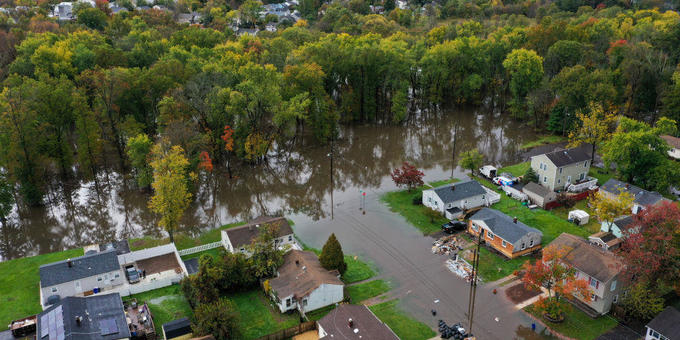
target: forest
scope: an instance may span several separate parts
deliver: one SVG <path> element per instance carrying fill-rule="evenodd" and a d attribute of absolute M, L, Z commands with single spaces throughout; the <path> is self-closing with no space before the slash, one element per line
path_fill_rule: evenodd
<path fill-rule="evenodd" d="M 262 30 L 256 36 L 235 34 L 233 22 L 262 28 L 272 18 L 259 16 L 263 4 L 256 1 L 184 0 L 164 4 L 168 8 L 124 11 L 112 14 L 106 0 L 98 0 L 95 7 L 76 6 L 77 20 L 61 22 L 49 16 L 57 3 L 51 0 L 4 2 L 12 11 L 0 11 L 0 170 L 1 216 L 6 216 L 14 201 L 27 206 L 43 205 L 47 182 L 93 180 L 105 169 L 114 168 L 131 174 L 140 190 L 151 190 L 154 163 L 161 166 L 157 156 L 181 152 L 187 160 L 185 178 L 193 178 L 220 165 L 231 177 L 233 165 L 263 166 L 270 154 L 307 139 L 320 144 L 332 143 L 341 124 L 414 124 L 416 118 L 449 106 L 487 106 L 526 124 L 530 130 L 567 136 L 579 127 L 579 115 L 593 108 L 629 118 L 627 133 L 650 129 L 664 116 L 663 122 L 680 122 L 680 15 L 671 9 L 675 3 L 612 1 L 597 2 L 576 0 L 540 1 L 413 1 L 396 8 L 394 0 L 302 1 L 296 7 L 303 18 L 295 23 L 280 24 L 276 32 Z M 191 10 L 202 14 L 200 24 L 177 23 L 177 14 Z M 634 174 L 650 164 L 637 164 L 629 179 L 650 188 L 663 187 Z M 382 14 L 370 13 L 378 5 L 385 10 Z M 668 167 L 653 170 L 667 174 Z M 677 131 L 677 125 L 663 131 Z"/>

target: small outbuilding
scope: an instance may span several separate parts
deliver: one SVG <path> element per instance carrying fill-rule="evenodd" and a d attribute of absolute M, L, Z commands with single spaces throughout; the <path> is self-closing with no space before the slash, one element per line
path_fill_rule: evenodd
<path fill-rule="evenodd" d="M 568 216 L 568 220 L 578 225 L 584 225 L 588 223 L 589 221 L 589 214 L 586 212 L 582 210 L 573 210 L 569 212 Z"/>
<path fill-rule="evenodd" d="M 522 192 L 526 194 L 531 202 L 543 208 L 548 204 L 556 200 L 557 196 L 555 192 L 534 182 L 529 182 L 522 188 Z"/>
<path fill-rule="evenodd" d="M 192 332 L 191 323 L 188 318 L 183 318 L 171 321 L 162 325 L 163 337 L 164 340 L 168 340 L 175 339 L 177 340 L 182 339 L 191 339 L 193 335 Z"/>

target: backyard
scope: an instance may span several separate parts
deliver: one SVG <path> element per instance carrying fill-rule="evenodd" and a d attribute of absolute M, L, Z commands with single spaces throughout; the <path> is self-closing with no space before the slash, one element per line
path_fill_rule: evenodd
<path fill-rule="evenodd" d="M 186 317 L 191 319 L 193 315 L 193 310 L 184 296 L 179 285 L 173 285 L 166 287 L 122 298 L 125 301 L 135 298 L 140 304 L 146 302 L 150 309 L 157 334 L 162 334 L 162 325 L 170 321 Z"/>
<path fill-rule="evenodd" d="M 394 331 L 401 340 L 418 340 L 429 339 L 435 336 L 437 334 L 426 325 L 407 316 L 398 306 L 398 300 L 390 300 L 392 301 L 385 302 L 375 305 L 369 307 L 374 314 Z"/>
<path fill-rule="evenodd" d="M 300 321 L 298 313 L 290 313 L 282 314 L 265 295 L 263 291 L 259 289 L 257 289 L 225 296 L 232 301 L 240 316 L 240 324 L 243 339 L 247 340 L 254 339 L 285 329 L 298 325 Z"/>
<path fill-rule="evenodd" d="M 186 249 L 205 244 L 216 242 L 221 240 L 221 232 L 222 230 L 239 226 L 244 225 L 246 222 L 236 222 L 238 223 L 227 224 L 220 227 L 208 230 L 205 231 L 196 236 L 192 236 L 185 233 L 175 233 L 174 237 L 174 241 L 178 250 Z M 143 236 L 145 237 L 130 239 L 129 241 L 131 251 L 154 247 L 156 246 L 170 243 L 169 238 L 158 238 L 150 236 Z"/>
<path fill-rule="evenodd" d="M 539 146 L 551 144 L 555 144 L 567 141 L 567 138 L 563 136 L 553 135 L 543 135 L 532 141 L 525 143 L 520 146 L 520 149 L 528 149 L 533 148 Z"/>
<path fill-rule="evenodd" d="M 567 310 L 564 322 L 557 324 L 549 322 L 542 318 L 541 313 L 534 308 L 534 304 L 524 308 L 524 310 L 545 323 L 553 330 L 567 337 L 583 340 L 590 340 L 595 339 L 604 333 L 615 327 L 619 323 L 608 315 L 602 316 L 596 319 L 593 319 L 578 309 L 572 306 Z"/>
<path fill-rule="evenodd" d="M 74 249 L 64 251 L 11 260 L 0 263 L 0 304 L 3 308 L 0 309 L 0 324 L 7 325 L 13 320 L 36 314 L 42 311 L 40 303 L 39 281 L 40 283 L 39 269 L 40 265 L 46 264 L 71 258 L 83 255 L 83 249 Z"/>

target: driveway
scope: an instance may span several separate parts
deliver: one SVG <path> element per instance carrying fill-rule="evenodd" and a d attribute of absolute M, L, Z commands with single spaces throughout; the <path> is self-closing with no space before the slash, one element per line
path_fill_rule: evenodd
<path fill-rule="evenodd" d="M 334 211 L 334 219 L 325 219 L 314 221 L 302 215 L 293 216 L 295 233 L 304 243 L 320 249 L 331 232 L 335 233 L 347 254 L 356 254 L 374 263 L 379 271 L 379 276 L 392 282 L 394 286 L 391 295 L 400 298 L 402 306 L 411 315 L 435 329 L 439 318 L 449 323 L 463 322 L 467 329 L 467 313 L 469 290 L 469 285 L 449 271 L 444 264 L 447 257 L 430 253 L 433 237 L 425 237 L 398 214 L 391 212 L 379 199 L 379 193 L 373 192 L 367 195 L 365 216 L 359 209 L 359 200 L 337 202 Z M 531 320 L 522 312 L 515 309 L 512 303 L 503 296 L 492 294 L 492 288 L 482 285 L 477 288 L 477 294 L 472 332 L 480 339 L 498 339 L 527 338 L 523 334 L 531 324 Z M 438 311 L 436 318 L 431 315 L 431 309 Z"/>

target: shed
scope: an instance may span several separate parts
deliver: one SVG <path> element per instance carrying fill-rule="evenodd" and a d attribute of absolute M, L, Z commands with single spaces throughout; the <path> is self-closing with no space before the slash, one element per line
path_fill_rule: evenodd
<path fill-rule="evenodd" d="M 182 318 L 175 320 L 171 321 L 162 325 L 163 335 L 165 340 L 175 339 L 180 338 L 184 338 L 188 339 L 191 338 L 192 334 L 191 324 L 188 318 Z"/>
<path fill-rule="evenodd" d="M 522 190 L 528 197 L 530 201 L 544 209 L 548 203 L 555 201 L 557 197 L 555 192 L 534 182 L 530 182 L 523 187 Z"/>
<path fill-rule="evenodd" d="M 586 212 L 582 210 L 573 210 L 569 212 L 568 216 L 568 220 L 578 225 L 584 225 L 588 223 L 589 219 L 589 214 Z"/>

